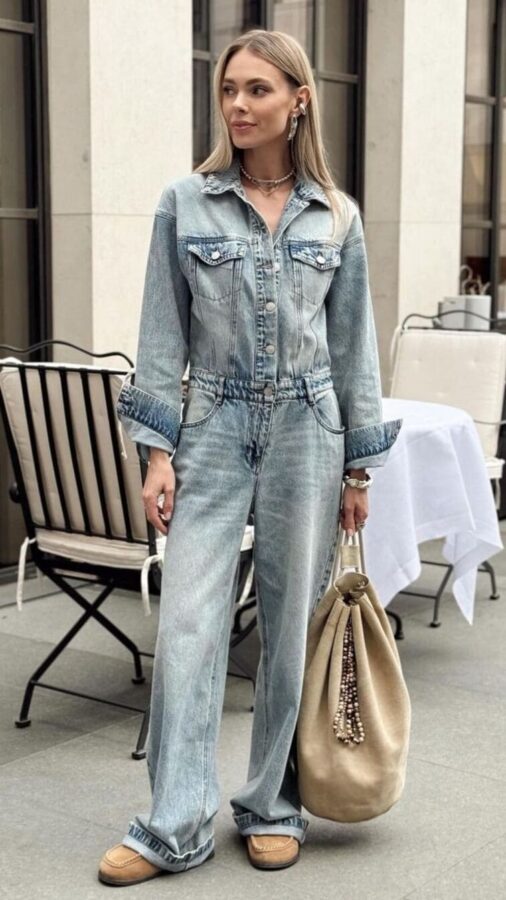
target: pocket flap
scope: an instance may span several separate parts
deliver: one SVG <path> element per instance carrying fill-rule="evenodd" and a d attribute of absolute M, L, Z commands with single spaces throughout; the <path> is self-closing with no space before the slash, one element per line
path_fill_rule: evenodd
<path fill-rule="evenodd" d="M 317 269 L 324 270 L 340 265 L 341 259 L 341 252 L 340 248 L 332 245 L 317 243 L 319 244 L 313 244 L 298 242 L 291 242 L 289 246 L 291 257 L 312 266 Z"/>
<path fill-rule="evenodd" d="M 235 239 L 221 240 L 202 240 L 194 239 L 188 243 L 188 250 L 199 257 L 204 263 L 214 266 L 219 265 L 227 260 L 236 259 L 244 257 L 246 250 L 246 242 Z"/>

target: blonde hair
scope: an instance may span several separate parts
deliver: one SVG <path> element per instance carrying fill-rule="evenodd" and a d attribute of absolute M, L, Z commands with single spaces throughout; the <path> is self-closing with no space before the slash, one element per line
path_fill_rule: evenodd
<path fill-rule="evenodd" d="M 298 176 L 315 181 L 321 186 L 330 203 L 333 219 L 332 239 L 336 235 L 340 220 L 348 224 L 351 217 L 350 205 L 346 201 L 346 197 L 355 202 L 344 190 L 338 188 L 332 176 L 323 144 L 316 88 L 309 60 L 303 48 L 297 40 L 285 32 L 253 29 L 237 37 L 221 53 L 217 61 L 213 81 L 214 106 L 218 133 L 216 144 L 209 156 L 195 169 L 195 173 L 206 173 L 227 170 L 232 164 L 236 149 L 231 140 L 221 104 L 222 83 L 227 64 L 233 55 L 241 49 L 246 48 L 282 71 L 289 84 L 293 87 L 308 85 L 311 95 L 305 116 L 299 116 L 297 132 L 291 142 L 292 161 Z"/>

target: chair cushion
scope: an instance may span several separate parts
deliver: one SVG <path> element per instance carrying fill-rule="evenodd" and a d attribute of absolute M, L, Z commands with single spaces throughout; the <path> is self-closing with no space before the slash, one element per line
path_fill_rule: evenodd
<path fill-rule="evenodd" d="M 142 569 L 144 563 L 149 553 L 148 545 L 140 542 L 127 542 L 93 536 L 72 534 L 61 531 L 36 528 L 37 543 L 40 549 L 46 552 L 81 562 L 92 563 L 120 568 Z M 253 545 L 253 525 L 247 525 L 243 537 L 241 548 L 241 552 L 251 549 Z M 163 557 L 166 540 L 165 534 L 156 537 L 157 553 Z"/>
<path fill-rule="evenodd" d="M 448 329 L 412 329 L 401 331 L 398 342 L 391 387 L 391 396 L 400 399 L 427 401 L 449 405 L 466 410 L 475 421 L 485 456 L 493 457 L 497 450 L 506 374 L 506 335 L 496 332 L 455 331 Z"/>
<path fill-rule="evenodd" d="M 71 529 L 80 532 L 86 530 L 71 448 L 75 447 L 75 456 L 91 530 L 103 536 L 107 531 L 96 471 L 99 464 L 103 484 L 104 504 L 113 538 L 127 537 L 120 485 L 121 480 L 124 488 L 132 535 L 135 540 L 141 542 L 147 538 L 146 522 L 142 501 L 142 480 L 139 460 L 135 445 L 126 437 L 127 459 L 114 452 L 118 449 L 117 432 L 120 423 L 115 415 L 110 420 L 107 399 L 106 382 L 110 392 L 111 406 L 116 402 L 123 376 L 106 370 L 85 370 L 79 366 L 34 365 L 26 368 L 27 400 L 35 434 L 41 480 L 46 500 L 49 522 L 46 521 L 32 445 L 19 368 L 6 366 L 0 370 L 0 387 L 18 456 L 33 524 L 45 528 L 49 523 L 58 530 L 66 525 L 60 498 L 58 478 L 66 501 Z M 61 368 L 65 368 L 65 380 L 70 415 L 66 416 Z M 39 368 L 44 371 L 47 394 L 47 411 Z M 88 414 L 90 409 L 96 447 L 92 445 Z M 50 416 L 54 441 L 52 446 L 47 425 L 47 412 Z M 89 409 L 83 385 L 84 370 L 89 393 Z"/>

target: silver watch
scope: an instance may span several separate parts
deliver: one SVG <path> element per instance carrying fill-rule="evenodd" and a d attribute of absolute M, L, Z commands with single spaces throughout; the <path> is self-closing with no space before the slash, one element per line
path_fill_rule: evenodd
<path fill-rule="evenodd" d="M 369 488 L 373 481 L 372 477 L 368 472 L 364 480 L 344 474 L 343 477 L 343 482 L 351 487 L 363 489 Z"/>

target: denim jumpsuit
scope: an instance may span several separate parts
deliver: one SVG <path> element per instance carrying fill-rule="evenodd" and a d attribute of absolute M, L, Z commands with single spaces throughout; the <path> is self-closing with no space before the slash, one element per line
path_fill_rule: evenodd
<path fill-rule="evenodd" d="M 151 446 L 170 451 L 176 479 L 174 507 L 165 545 L 159 619 L 153 671 L 150 724 L 146 749 L 153 808 L 133 818 L 122 842 L 161 868 L 178 872 L 202 863 L 214 847 L 213 821 L 220 799 L 215 756 L 225 689 L 231 619 L 235 603 L 238 558 L 251 509 L 254 513 L 254 559 L 260 645 L 248 778 L 230 800 L 234 822 L 242 835 L 265 833 L 292 835 L 303 843 L 307 826 L 297 789 L 295 729 L 301 695 L 308 623 L 328 584 L 336 542 L 343 468 L 383 465 L 402 420 L 383 422 L 379 365 L 362 224 L 358 206 L 344 194 L 349 219 L 333 240 L 331 206 L 322 188 L 312 180 L 297 178 L 274 235 L 247 197 L 241 183 L 237 156 L 228 170 L 205 175 L 196 173 L 171 181 L 163 191 L 155 214 L 144 289 L 135 376 L 124 381 L 116 406 L 120 420 L 145 460 Z M 189 389 L 181 412 L 181 381 L 188 365 Z"/>

